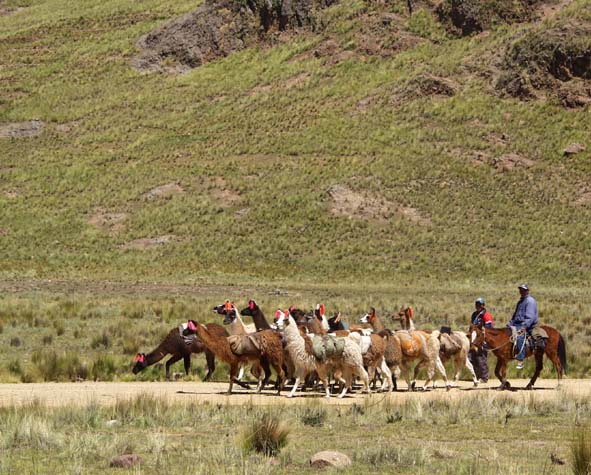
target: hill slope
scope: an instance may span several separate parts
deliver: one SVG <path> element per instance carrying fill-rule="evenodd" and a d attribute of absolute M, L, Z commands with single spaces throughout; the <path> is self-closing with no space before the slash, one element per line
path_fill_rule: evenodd
<path fill-rule="evenodd" d="M 317 12 L 313 28 L 269 32 L 241 50 L 189 70 L 178 58 L 161 56 L 157 74 L 137 70 L 138 40 L 167 22 L 196 10 L 190 1 L 78 2 L 75 10 L 65 0 L 7 0 L 0 4 L 1 107 L 0 112 L 0 278 L 45 277 L 177 281 L 207 280 L 388 281 L 514 281 L 523 279 L 550 284 L 585 284 L 591 277 L 591 152 L 589 107 L 584 100 L 589 89 L 588 44 L 584 38 L 572 47 L 573 31 L 589 31 L 591 1 L 581 0 L 550 5 L 535 3 L 528 15 L 513 17 L 505 13 L 480 26 L 482 33 L 470 37 L 456 15 L 419 1 L 410 17 L 404 0 L 384 5 L 347 0 Z M 544 31 L 552 31 L 576 63 L 547 61 Z M 575 142 L 587 149 L 568 156 L 562 151 Z M 554 65 L 561 71 L 571 64 L 567 78 L 552 74 Z"/>

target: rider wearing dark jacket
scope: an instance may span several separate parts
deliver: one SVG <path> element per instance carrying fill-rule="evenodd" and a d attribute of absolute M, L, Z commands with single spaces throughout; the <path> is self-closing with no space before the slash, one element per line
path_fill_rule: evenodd
<path fill-rule="evenodd" d="M 513 315 L 507 326 L 514 327 L 518 331 L 523 330 L 522 334 L 517 337 L 517 344 L 518 354 L 515 356 L 518 362 L 517 369 L 522 369 L 524 360 L 526 356 L 526 338 L 529 334 L 535 339 L 536 345 L 543 349 L 544 345 L 543 335 L 539 335 L 538 322 L 539 324 L 537 302 L 529 293 L 529 285 L 524 283 L 519 285 L 520 299 L 517 304 Z"/>

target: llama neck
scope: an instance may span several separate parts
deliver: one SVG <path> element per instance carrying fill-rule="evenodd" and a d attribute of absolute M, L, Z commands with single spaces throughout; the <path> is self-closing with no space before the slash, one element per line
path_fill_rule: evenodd
<path fill-rule="evenodd" d="M 232 335 L 244 335 L 248 333 L 248 332 L 244 323 L 238 313 L 239 312 L 235 312 L 236 317 L 229 326 L 231 336 Z"/>
<path fill-rule="evenodd" d="M 148 366 L 154 364 L 162 359 L 168 352 L 163 349 L 161 344 L 160 346 L 145 356 L 146 362 Z"/>
<path fill-rule="evenodd" d="M 371 321 L 371 323 L 372 327 L 375 332 L 379 332 L 384 330 L 386 329 L 380 318 L 376 315 L 374 315 Z"/>
<path fill-rule="evenodd" d="M 289 325 L 285 326 L 284 330 L 284 334 L 286 339 L 288 343 L 296 344 L 304 346 L 304 341 L 302 337 L 295 321 L 291 315 L 287 318 L 289 318 Z"/>
<path fill-rule="evenodd" d="M 253 313 L 252 317 L 256 327 L 257 331 L 263 330 L 271 328 L 266 319 L 262 311 L 258 306 L 257 306 L 253 312 Z"/>

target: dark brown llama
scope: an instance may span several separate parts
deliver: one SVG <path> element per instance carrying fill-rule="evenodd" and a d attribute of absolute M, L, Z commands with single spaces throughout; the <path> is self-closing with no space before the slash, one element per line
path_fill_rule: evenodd
<path fill-rule="evenodd" d="M 170 366 L 181 359 L 184 359 L 184 368 L 188 376 L 191 365 L 191 354 L 205 353 L 208 370 L 205 381 L 210 379 L 215 369 L 215 356 L 203 343 L 196 335 L 182 336 L 180 327 L 175 327 L 170 331 L 157 348 L 148 354 L 142 353 L 135 354 L 133 371 L 134 375 L 163 359 L 166 355 L 170 354 L 172 356 L 165 362 L 166 379 L 170 381 Z M 222 326 L 217 324 L 208 324 L 209 331 L 222 337 L 226 337 L 229 335 Z"/>

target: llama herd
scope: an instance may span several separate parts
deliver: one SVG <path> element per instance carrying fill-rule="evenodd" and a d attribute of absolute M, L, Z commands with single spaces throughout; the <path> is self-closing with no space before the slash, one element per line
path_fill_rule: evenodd
<path fill-rule="evenodd" d="M 301 383 L 305 386 L 318 381 L 323 384 L 326 399 L 330 397 L 330 378 L 340 384 L 339 399 L 351 390 L 355 377 L 360 380 L 366 393 L 370 393 L 370 383 L 376 384 L 377 377 L 381 380 L 380 392 L 396 390 L 396 378 L 403 375 L 409 391 L 415 389 L 417 375 L 422 368 L 427 369 L 427 379 L 422 387 L 426 390 L 438 371 L 448 390 L 451 386 L 444 365 L 447 360 L 453 359 L 455 372 L 452 382 L 458 379 L 464 366 L 470 370 L 475 386 L 478 381 L 468 357 L 470 343 L 465 333 L 446 329 L 428 332 L 414 329 L 412 307 L 402 308 L 392 319 L 400 322 L 401 329 L 393 330 L 387 328 L 373 308 L 348 328 L 339 314 L 329 318 L 325 317 L 324 306 L 320 304 L 310 313 L 293 307 L 286 310 L 277 309 L 272 325 L 267 321 L 263 312 L 254 300 L 250 300 L 247 307 L 240 311 L 229 300 L 213 309 L 222 319 L 223 325 L 213 323 L 203 324 L 191 320 L 171 330 L 158 347 L 148 354 L 138 353 L 135 357 L 133 372 L 137 373 L 171 354 L 171 358 L 166 363 L 166 378 L 170 378 L 170 364 L 183 359 L 186 374 L 190 370 L 190 354 L 205 352 L 208 370 L 205 380 L 209 380 L 215 368 L 215 359 L 223 361 L 230 366 L 228 395 L 232 393 L 233 384 L 246 388 L 250 386 L 242 380 L 244 369 L 250 365 L 250 372 L 258 382 L 257 391 L 261 391 L 269 382 L 272 367 L 278 377 L 274 387 L 279 395 L 287 380 L 294 381 L 288 397 L 294 397 Z M 242 320 L 247 315 L 254 322 L 248 325 Z M 414 363 L 414 371 L 411 381 L 410 370 Z"/>

